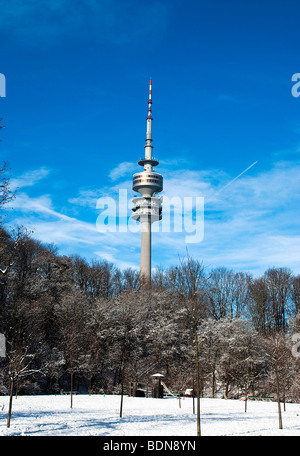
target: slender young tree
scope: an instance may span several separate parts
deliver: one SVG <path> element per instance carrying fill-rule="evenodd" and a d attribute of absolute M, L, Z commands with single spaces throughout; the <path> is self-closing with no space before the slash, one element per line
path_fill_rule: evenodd
<path fill-rule="evenodd" d="M 290 347 L 287 347 L 287 338 L 283 331 L 279 332 L 274 332 L 267 338 L 267 355 L 270 361 L 271 366 L 273 373 L 273 382 L 275 387 L 277 400 L 278 412 L 279 429 L 283 429 L 283 424 L 281 406 L 282 398 L 284 401 L 285 391 L 285 384 L 287 377 L 287 373 L 290 369 L 290 358 L 291 352 Z"/>
<path fill-rule="evenodd" d="M 141 342 L 143 331 L 143 311 L 140 305 L 140 294 L 136 291 L 127 290 L 122 293 L 114 297 L 111 303 L 111 310 L 110 317 L 114 324 L 114 330 L 111 334 L 111 340 L 112 344 L 111 349 L 112 355 L 118 366 L 121 388 L 120 411 L 120 417 L 123 417 L 123 408 L 124 388 L 127 374 L 131 365 L 135 364 L 136 359 L 141 356 L 142 346 Z"/>
<path fill-rule="evenodd" d="M 197 401 L 196 405 L 197 413 L 197 436 L 201 436 L 200 400 L 200 376 L 199 353 L 198 328 L 200 321 L 204 316 L 206 312 L 205 301 L 205 293 L 207 281 L 207 278 L 205 274 L 205 268 L 202 263 L 193 259 L 187 254 L 187 258 L 181 258 L 179 267 L 170 270 L 169 273 L 172 285 L 177 292 L 183 299 L 186 306 L 187 312 L 191 319 L 191 329 L 194 342 L 195 366 L 195 381 Z"/>
<path fill-rule="evenodd" d="M 23 378 L 41 372 L 41 369 L 30 368 L 32 362 L 34 358 L 34 355 L 28 353 L 28 348 L 22 344 L 9 351 L 8 358 L 8 373 L 10 382 L 9 395 L 9 404 L 7 420 L 7 425 L 8 429 L 10 426 L 12 411 L 12 406 L 14 389 L 17 382 Z"/>
<path fill-rule="evenodd" d="M 80 372 L 85 364 L 85 359 L 88 351 L 86 346 L 87 342 L 86 333 L 87 309 L 89 302 L 85 295 L 80 292 L 74 291 L 67 293 L 56 306 L 55 310 L 56 316 L 56 320 L 60 334 L 60 349 L 64 356 L 67 369 L 70 375 L 70 408 L 73 408 L 73 398 L 74 376 L 77 372 Z"/>

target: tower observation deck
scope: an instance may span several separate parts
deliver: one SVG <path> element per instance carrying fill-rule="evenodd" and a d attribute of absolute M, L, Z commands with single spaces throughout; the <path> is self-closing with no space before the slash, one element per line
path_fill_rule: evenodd
<path fill-rule="evenodd" d="M 151 108 L 152 102 L 152 82 L 150 79 L 148 107 L 147 126 L 145 150 L 145 157 L 139 160 L 138 164 L 143 167 L 143 171 L 133 174 L 133 190 L 143 196 L 133 198 L 134 204 L 132 218 L 140 222 L 142 227 L 141 244 L 140 271 L 141 284 L 150 285 L 151 281 L 151 223 L 162 219 L 162 199 L 156 195 L 163 190 L 163 176 L 152 169 L 160 164 L 157 159 L 152 157 L 152 112 Z"/>

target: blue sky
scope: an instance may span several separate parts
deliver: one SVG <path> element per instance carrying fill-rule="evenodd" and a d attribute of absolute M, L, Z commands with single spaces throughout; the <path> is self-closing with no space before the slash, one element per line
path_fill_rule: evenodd
<path fill-rule="evenodd" d="M 209 267 L 222 266 L 259 275 L 272 266 L 288 266 L 296 273 L 300 273 L 299 195 L 300 147 L 300 99 L 292 96 L 292 75 L 300 71 L 298 25 L 300 6 L 298 1 L 260 1 L 214 0 L 207 2 L 196 1 L 78 0 L 0 0 L 0 72 L 6 76 L 6 97 L 0 98 L 0 114 L 6 126 L 1 132 L 0 159 L 9 161 L 13 186 L 19 188 L 9 218 L 10 225 L 21 224 L 33 230 L 35 238 L 57 245 L 61 254 L 77 253 L 87 259 L 107 259 L 122 268 L 139 266 L 140 234 L 131 232 L 99 233 L 95 225 L 98 217 L 97 200 L 103 196 L 117 198 L 119 189 L 127 189 L 129 199 L 133 196 L 131 185 L 132 174 L 140 170 L 137 161 L 144 153 L 149 78 L 152 78 L 154 155 L 161 161 L 157 171 L 164 175 L 164 196 L 204 197 L 204 238 L 200 243 L 186 244 L 186 232 L 153 233 L 153 267 L 175 265 L 186 250 Z"/>

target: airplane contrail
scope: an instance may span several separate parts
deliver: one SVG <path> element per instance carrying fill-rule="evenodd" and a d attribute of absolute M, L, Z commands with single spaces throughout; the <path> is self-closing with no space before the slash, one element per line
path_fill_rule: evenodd
<path fill-rule="evenodd" d="M 232 180 L 219 190 L 213 193 L 212 196 L 207 199 L 206 200 L 206 204 L 207 204 L 213 200 L 213 197 L 221 192 L 234 182 L 244 174 L 256 164 L 258 163 L 258 160 L 257 160 L 248 167 Z"/>
<path fill-rule="evenodd" d="M 227 184 L 214 194 L 217 194 L 224 190 L 226 188 L 234 182 L 250 169 L 257 163 L 259 162 L 257 161 L 256 161 L 248 167 L 242 172 Z"/>

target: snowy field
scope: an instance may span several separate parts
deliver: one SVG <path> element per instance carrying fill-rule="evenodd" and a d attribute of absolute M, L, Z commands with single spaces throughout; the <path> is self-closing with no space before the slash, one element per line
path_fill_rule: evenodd
<path fill-rule="evenodd" d="M 174 398 L 155 399 L 149 398 L 131 398 L 124 395 L 123 418 L 119 417 L 120 396 L 86 395 L 78 395 L 73 397 L 73 408 L 70 409 L 70 396 L 54 396 L 20 396 L 13 400 L 13 409 L 10 428 L 6 429 L 6 422 L 9 398 L 5 396 L 0 397 L 0 436 L 14 436 L 18 435 L 39 436 L 171 436 L 196 436 L 196 416 L 192 412 L 192 398 L 182 400 L 180 409 L 178 399 Z M 277 402 L 260 402 L 248 401 L 248 411 L 244 413 L 244 402 L 236 400 L 213 399 L 203 398 L 201 402 L 201 432 L 203 436 L 300 436 L 300 404 L 287 404 L 285 413 L 282 405 L 283 430 L 278 430 L 278 423 Z"/>

